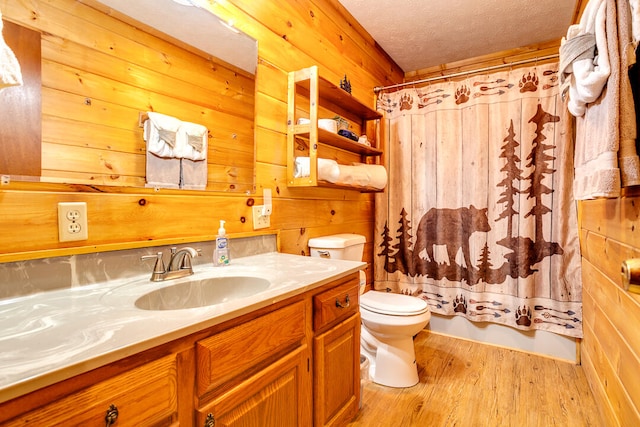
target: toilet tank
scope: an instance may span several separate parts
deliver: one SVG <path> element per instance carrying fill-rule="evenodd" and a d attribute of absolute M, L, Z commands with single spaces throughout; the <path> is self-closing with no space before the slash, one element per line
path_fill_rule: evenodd
<path fill-rule="evenodd" d="M 365 236 L 354 234 L 336 234 L 332 235 L 319 237 L 309 239 L 308 244 L 310 251 L 312 257 L 318 257 L 336 259 L 341 259 L 358 261 L 362 261 L 363 249 L 365 241 Z"/>

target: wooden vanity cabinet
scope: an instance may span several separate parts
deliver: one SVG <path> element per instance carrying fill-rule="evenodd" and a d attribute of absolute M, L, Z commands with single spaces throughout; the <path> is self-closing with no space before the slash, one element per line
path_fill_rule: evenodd
<path fill-rule="evenodd" d="M 358 306 L 358 273 L 346 277 L 223 323 L 79 375 L 0 404 L 0 426 L 103 426 L 111 405 L 118 409 L 118 417 L 113 426 L 225 426 L 296 427 L 330 425 L 346 425 L 358 411 L 359 393 L 359 343 L 360 321 Z"/>
<path fill-rule="evenodd" d="M 360 324 L 359 301 L 359 280 L 357 275 L 351 277 L 338 286 L 313 296 L 314 317 L 314 426 L 343 426 L 357 414 L 360 397 Z"/>
<path fill-rule="evenodd" d="M 2 411 L 23 410 L 30 407 L 36 408 L 27 411 L 6 422 L 0 422 L 2 426 L 22 426 L 26 425 L 49 426 L 106 426 L 106 417 L 112 417 L 114 426 L 190 426 L 188 408 L 181 408 L 184 422 L 180 423 L 179 404 L 179 389 L 183 384 L 178 383 L 183 379 L 178 375 L 179 355 L 175 353 L 165 356 L 75 390 L 75 385 L 90 382 L 92 375 L 99 377 L 110 374 L 104 371 L 113 371 L 112 367 L 101 368 L 96 372 L 92 371 L 10 402 Z M 58 396 L 54 400 L 41 406 L 38 403 L 51 396 Z"/>

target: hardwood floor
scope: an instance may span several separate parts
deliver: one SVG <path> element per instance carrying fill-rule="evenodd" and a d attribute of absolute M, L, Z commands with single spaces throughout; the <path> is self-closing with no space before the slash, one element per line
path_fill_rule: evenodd
<path fill-rule="evenodd" d="M 362 409 L 348 427 L 365 426 L 422 426 L 426 427 L 455 426 L 469 427 L 486 426 L 528 427 L 533 426 L 557 426 L 568 427 L 603 426 L 581 366 L 572 363 L 440 335 L 425 330 L 416 337 L 415 342 L 420 381 L 416 386 L 404 389 L 389 388 L 370 383 L 364 387 Z"/>

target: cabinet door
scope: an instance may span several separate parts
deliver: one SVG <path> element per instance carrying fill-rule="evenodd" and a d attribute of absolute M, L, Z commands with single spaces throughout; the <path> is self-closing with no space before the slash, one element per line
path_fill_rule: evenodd
<path fill-rule="evenodd" d="M 95 384 L 82 390 L 11 420 L 2 426 L 21 426 L 26 425 L 49 426 L 104 426 L 107 412 L 112 404 L 117 409 L 118 415 L 114 426 L 164 426 L 177 425 L 178 417 L 178 402 L 177 391 L 178 387 L 176 354 L 172 354 Z"/>
<path fill-rule="evenodd" d="M 360 394 L 360 366 L 359 362 L 360 346 L 360 313 L 356 314 L 328 331 L 317 336 L 314 340 L 314 418 L 315 426 L 345 425 L 357 413 Z"/>
<path fill-rule="evenodd" d="M 215 426 L 236 427 L 298 427 L 311 425 L 311 400 L 309 357 L 308 346 L 304 345 L 266 368 L 260 372 L 215 398 L 209 404 L 197 411 L 197 426 L 204 427 L 207 419 L 215 421 Z"/>

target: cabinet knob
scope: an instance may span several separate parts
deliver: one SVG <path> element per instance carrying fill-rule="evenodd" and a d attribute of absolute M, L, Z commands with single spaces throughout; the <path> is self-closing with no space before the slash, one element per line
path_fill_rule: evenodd
<path fill-rule="evenodd" d="M 346 295 L 345 301 L 346 302 L 342 303 L 338 300 L 340 299 L 336 299 L 336 307 L 343 308 L 347 308 L 350 306 L 350 302 L 349 295 Z"/>
<path fill-rule="evenodd" d="M 211 412 L 209 413 L 206 418 L 204 423 L 204 427 L 214 427 L 215 425 L 215 419 Z"/>
<path fill-rule="evenodd" d="M 111 404 L 106 412 L 105 419 L 105 423 L 106 427 L 110 427 L 111 426 L 117 421 L 119 413 L 117 408 L 115 404 Z"/>

